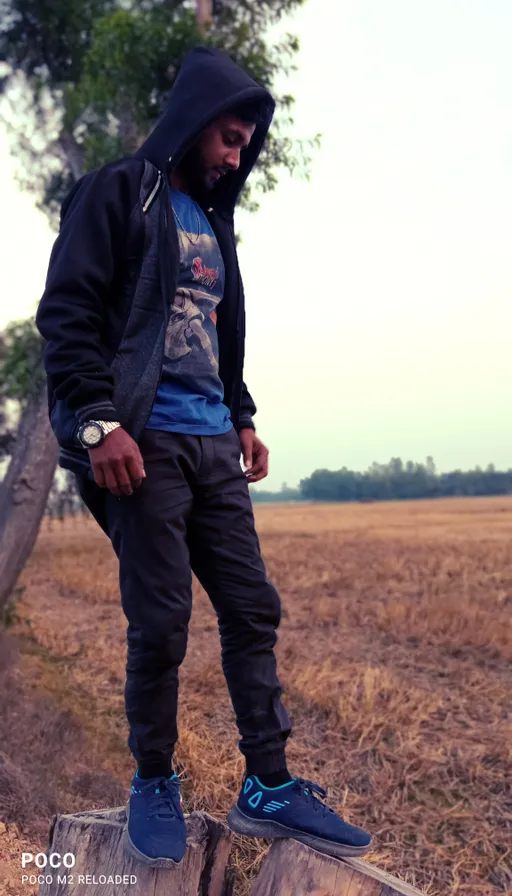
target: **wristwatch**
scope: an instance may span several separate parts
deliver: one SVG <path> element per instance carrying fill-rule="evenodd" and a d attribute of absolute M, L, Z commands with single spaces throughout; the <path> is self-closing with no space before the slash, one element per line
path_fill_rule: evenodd
<path fill-rule="evenodd" d="M 82 423 L 78 429 L 77 433 L 77 437 L 80 443 L 84 448 L 89 449 L 97 447 L 102 444 L 107 434 L 117 428 L 121 426 L 121 422 L 107 421 L 98 421 L 90 420 Z"/>

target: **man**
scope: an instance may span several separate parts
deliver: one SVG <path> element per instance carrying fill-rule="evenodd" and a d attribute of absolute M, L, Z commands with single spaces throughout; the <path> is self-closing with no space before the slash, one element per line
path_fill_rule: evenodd
<path fill-rule="evenodd" d="M 281 611 L 278 594 L 266 574 L 255 529 L 248 484 L 267 476 L 268 452 L 253 428 L 255 405 L 242 379 L 245 323 L 243 290 L 237 260 L 233 221 L 235 204 L 262 148 L 274 110 L 274 99 L 223 53 L 199 46 L 188 55 L 172 89 L 168 106 L 148 139 L 134 156 L 109 165 L 81 179 L 63 204 L 60 233 L 52 252 L 46 288 L 37 313 L 37 325 L 44 339 L 50 418 L 60 445 L 60 465 L 76 472 L 81 496 L 111 541 L 119 561 L 122 607 L 128 621 L 127 675 L 125 693 L 130 748 L 137 763 L 129 800 L 125 847 L 132 856 L 154 867 L 178 863 L 185 853 L 186 837 L 178 777 L 173 772 L 179 668 L 186 651 L 193 570 L 208 594 L 218 615 L 223 667 L 233 704 L 247 768 L 239 798 L 227 821 L 233 830 L 255 837 L 291 836 L 336 855 L 360 855 L 369 849 L 370 835 L 346 823 L 314 795 L 326 796 L 320 787 L 288 773 L 284 749 L 291 727 L 283 704 L 274 651 Z M 241 450 L 247 470 L 240 468 Z"/>

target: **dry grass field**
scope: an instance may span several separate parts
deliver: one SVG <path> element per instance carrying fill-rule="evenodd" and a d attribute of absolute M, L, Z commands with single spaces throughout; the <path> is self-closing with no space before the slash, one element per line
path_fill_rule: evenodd
<path fill-rule="evenodd" d="M 491 896 L 512 892 L 511 701 L 512 499 L 464 499 L 441 501 L 362 505 L 257 505 L 258 530 L 268 571 L 281 592 L 284 612 L 278 648 L 281 677 L 295 730 L 288 749 L 291 770 L 328 786 L 332 803 L 348 820 L 368 828 L 375 837 L 375 849 L 366 859 L 413 883 L 432 896 Z M 0 696 L 0 819 L 0 891 L 11 896 L 32 896 L 31 888 L 20 884 L 20 851 L 46 849 L 50 814 L 119 805 L 127 801 L 134 764 L 126 743 L 127 731 L 123 700 L 126 623 L 120 607 L 116 559 L 107 539 L 91 519 L 45 524 L 20 583 L 24 588 L 1 646 Z M 196 586 L 189 650 L 181 675 L 180 741 L 177 756 L 187 810 L 201 808 L 222 819 L 236 797 L 243 769 L 233 717 L 220 667 L 216 620 L 205 594 Z M 236 838 L 236 896 L 244 896 L 268 846 Z"/>

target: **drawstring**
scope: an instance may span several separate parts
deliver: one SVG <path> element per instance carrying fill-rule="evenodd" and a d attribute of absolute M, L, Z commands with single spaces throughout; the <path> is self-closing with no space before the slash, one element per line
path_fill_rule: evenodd
<path fill-rule="evenodd" d="M 162 302 L 164 317 L 164 329 L 166 325 L 171 300 L 170 293 L 170 272 L 169 268 L 170 260 L 170 255 L 168 217 L 168 211 L 171 206 L 170 196 L 170 192 L 168 184 L 168 171 L 166 167 L 164 172 L 163 181 L 163 185 L 160 196 L 158 244 L 160 275 L 161 298 Z"/>

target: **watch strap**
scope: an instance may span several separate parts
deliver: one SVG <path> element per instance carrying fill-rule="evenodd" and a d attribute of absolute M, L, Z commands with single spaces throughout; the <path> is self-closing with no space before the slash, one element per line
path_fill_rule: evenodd
<path fill-rule="evenodd" d="M 98 424 L 101 428 L 105 436 L 106 435 L 115 429 L 120 427 L 122 423 L 115 421 L 107 421 L 98 420 L 89 422 L 94 422 Z"/>

